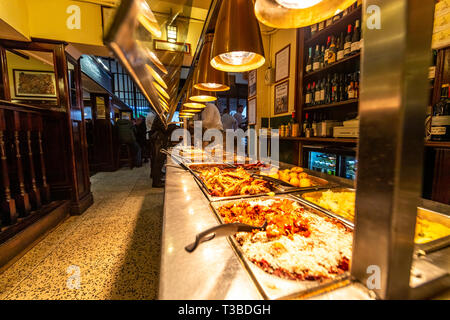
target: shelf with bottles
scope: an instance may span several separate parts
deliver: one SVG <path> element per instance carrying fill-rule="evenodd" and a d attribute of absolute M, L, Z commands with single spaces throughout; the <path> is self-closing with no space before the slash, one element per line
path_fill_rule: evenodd
<path fill-rule="evenodd" d="M 305 41 L 305 45 L 310 45 L 315 43 L 320 42 L 327 38 L 330 33 L 336 33 L 346 29 L 347 25 L 357 19 L 361 19 L 362 13 L 362 6 L 355 1 L 355 3 L 347 9 L 335 16 L 327 20 L 311 26 L 309 28 L 308 37 Z"/>
<path fill-rule="evenodd" d="M 325 65 L 322 67 L 314 71 L 309 72 L 304 74 L 304 78 L 305 80 L 311 78 L 316 78 L 324 73 L 342 72 L 342 71 L 347 69 L 352 66 L 358 65 L 359 67 L 360 52 L 356 52 L 335 62 L 330 64 Z"/>
<path fill-rule="evenodd" d="M 303 105 L 303 111 L 328 108 L 348 106 L 356 106 L 359 98 L 359 71 L 357 68 L 355 72 L 335 74 L 329 74 L 316 81 L 309 82 L 305 81 L 304 83 L 305 87 Z"/>

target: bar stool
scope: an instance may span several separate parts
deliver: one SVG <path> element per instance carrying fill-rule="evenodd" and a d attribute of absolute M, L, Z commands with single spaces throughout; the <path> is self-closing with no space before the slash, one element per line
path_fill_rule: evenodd
<path fill-rule="evenodd" d="M 122 163 L 128 163 L 128 165 L 130 168 L 131 169 L 134 167 L 133 162 L 133 158 L 130 146 L 127 144 L 121 144 L 118 151 L 118 158 L 117 160 L 119 168 L 120 168 Z"/>

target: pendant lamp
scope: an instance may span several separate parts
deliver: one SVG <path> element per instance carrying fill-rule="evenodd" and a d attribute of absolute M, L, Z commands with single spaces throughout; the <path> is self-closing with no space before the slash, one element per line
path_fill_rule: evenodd
<path fill-rule="evenodd" d="M 208 91 L 204 91 L 193 88 L 192 87 L 191 93 L 189 97 L 189 100 L 196 102 L 212 102 L 217 100 L 217 97 L 216 97 L 214 92 Z"/>
<path fill-rule="evenodd" d="M 253 2 L 250 0 L 223 0 L 219 12 L 215 28 L 215 34 L 212 46 L 211 59 L 210 63 L 216 69 L 229 72 L 244 72 L 259 68 L 265 63 L 264 52 L 262 40 L 259 25 L 254 13 Z"/>
<path fill-rule="evenodd" d="M 206 107 L 206 105 L 201 103 L 191 102 L 187 102 L 182 105 L 186 108 L 195 109 L 200 109 L 200 110 Z"/>
<path fill-rule="evenodd" d="M 270 27 L 277 28 L 298 28 L 312 25 L 330 18 L 347 8 L 355 2 L 355 0 L 256 0 L 255 3 L 254 11 L 257 18 L 260 22 Z"/>
<path fill-rule="evenodd" d="M 230 89 L 228 82 L 228 75 L 224 72 L 214 68 L 211 66 L 210 62 L 212 43 L 214 39 L 214 33 L 210 33 L 205 35 L 205 40 L 199 59 L 197 67 L 196 77 L 194 79 L 194 88 L 201 90 L 210 91 L 226 91 Z"/>

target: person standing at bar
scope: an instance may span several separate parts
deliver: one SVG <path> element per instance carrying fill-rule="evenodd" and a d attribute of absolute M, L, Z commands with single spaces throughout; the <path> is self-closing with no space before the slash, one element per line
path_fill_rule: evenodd
<path fill-rule="evenodd" d="M 246 120 L 242 113 L 243 113 L 243 109 L 244 109 L 243 105 L 239 105 L 237 109 L 237 111 L 234 115 L 235 120 L 236 118 L 237 123 L 237 127 L 244 130 L 245 132 L 246 126 Z"/>
<path fill-rule="evenodd" d="M 128 118 L 118 119 L 116 126 L 120 144 L 126 144 L 132 151 L 134 160 L 134 164 L 137 168 L 142 166 L 141 149 L 139 145 L 136 140 L 135 129 L 133 124 Z"/>
<path fill-rule="evenodd" d="M 136 127 L 135 125 L 136 131 L 136 139 L 141 149 L 142 158 L 144 159 L 144 163 L 148 162 L 148 152 L 146 135 L 147 133 L 147 129 L 145 121 L 145 119 L 143 116 L 139 116 L 136 121 Z"/>
<path fill-rule="evenodd" d="M 223 125 L 223 129 L 226 130 L 230 129 L 235 130 L 237 129 L 237 122 L 235 118 L 229 114 L 229 108 L 225 108 L 222 115 L 221 120 Z"/>
<path fill-rule="evenodd" d="M 151 171 L 150 176 L 152 179 L 152 188 L 164 188 L 163 173 L 162 169 L 164 165 L 165 159 L 165 155 L 160 150 L 166 147 L 166 142 L 167 138 L 166 131 L 164 125 L 159 117 L 155 116 L 152 125 L 150 132 L 150 140 L 152 141 L 151 158 Z"/>

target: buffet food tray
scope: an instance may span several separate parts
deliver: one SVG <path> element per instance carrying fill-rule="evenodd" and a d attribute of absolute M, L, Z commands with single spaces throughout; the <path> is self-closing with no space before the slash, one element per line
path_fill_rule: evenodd
<path fill-rule="evenodd" d="M 336 213 L 326 209 L 306 199 L 305 196 L 316 198 L 320 198 L 323 192 L 330 190 L 334 192 L 355 192 L 355 189 L 349 188 L 332 188 L 328 189 L 324 189 L 315 191 L 304 191 L 293 194 L 292 196 L 298 199 L 312 207 L 338 219 L 353 227 L 354 227 L 354 222 Z M 425 253 L 430 253 L 448 246 L 450 245 L 450 235 L 423 243 L 415 243 L 415 247 L 416 251 L 419 250 Z M 439 223 L 449 228 L 450 228 L 450 216 L 443 214 L 420 207 L 418 207 L 417 216 L 431 222 Z"/>
<path fill-rule="evenodd" d="M 273 300 L 278 299 L 293 299 L 330 291 L 344 284 L 351 274 L 348 271 L 341 274 L 332 279 L 320 280 L 287 280 L 268 273 L 263 270 L 248 259 L 242 250 L 240 245 L 233 235 L 227 238 L 227 239 L 248 274 L 263 297 L 265 299 Z M 288 194 L 284 194 L 271 197 L 267 196 L 263 196 L 250 199 L 227 200 L 212 202 L 210 204 L 219 223 L 223 224 L 224 222 L 218 211 L 221 206 L 232 203 L 237 203 L 241 201 L 252 201 L 274 199 L 288 199 L 296 202 L 311 212 L 320 216 L 332 218 L 335 218 L 306 204 L 301 202 L 296 198 Z M 352 231 L 353 229 L 351 224 L 341 222 Z"/>
<path fill-rule="evenodd" d="M 216 196 L 211 195 L 208 189 L 201 178 L 195 170 L 200 167 L 209 167 L 230 168 L 230 164 L 224 163 L 190 163 L 185 165 L 195 178 L 196 181 L 203 192 L 210 202 L 225 200 L 229 200 L 249 198 L 268 195 L 267 193 L 252 194 L 242 195 L 226 196 L 222 197 Z M 273 188 L 272 192 L 276 194 L 282 194 L 302 191 L 311 190 L 327 189 L 337 186 L 324 179 L 317 177 L 309 175 L 309 179 L 314 183 L 314 186 L 307 187 L 303 187 L 288 186 L 282 185 L 283 181 L 276 179 L 270 178 L 274 183 L 272 184 Z M 255 173 L 255 169 L 245 170 L 251 173 Z"/>

